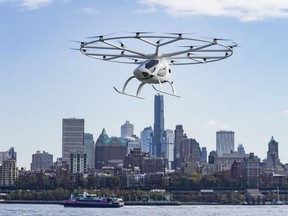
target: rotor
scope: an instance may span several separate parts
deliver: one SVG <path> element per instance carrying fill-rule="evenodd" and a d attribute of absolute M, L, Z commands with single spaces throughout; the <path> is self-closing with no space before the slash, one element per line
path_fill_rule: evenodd
<path fill-rule="evenodd" d="M 188 37 L 181 33 L 154 34 L 150 32 L 135 32 L 130 35 L 109 36 L 111 35 L 105 36 L 101 35 L 92 37 L 93 40 L 80 43 L 80 49 L 81 53 L 89 57 L 101 60 L 121 63 L 134 64 L 141 64 L 142 62 L 152 58 L 157 59 L 165 59 L 170 62 L 171 65 L 183 65 L 207 63 L 222 60 L 228 58 L 233 54 L 233 48 L 239 45 L 235 42 L 228 40 L 219 38 L 203 39 Z"/>

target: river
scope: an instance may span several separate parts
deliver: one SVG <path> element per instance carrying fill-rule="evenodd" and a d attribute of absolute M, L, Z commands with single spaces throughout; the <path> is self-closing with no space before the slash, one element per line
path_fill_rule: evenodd
<path fill-rule="evenodd" d="M 237 205 L 233 206 L 219 205 L 193 205 L 171 206 L 125 206 L 122 208 L 111 209 L 91 208 L 66 208 L 61 205 L 56 205 L 48 204 L 44 205 L 36 204 L 0 204 L 0 215 L 3 216 L 70 216 L 139 216 L 202 216 L 266 216 L 288 216 L 288 205 L 274 206 L 245 206 Z"/>

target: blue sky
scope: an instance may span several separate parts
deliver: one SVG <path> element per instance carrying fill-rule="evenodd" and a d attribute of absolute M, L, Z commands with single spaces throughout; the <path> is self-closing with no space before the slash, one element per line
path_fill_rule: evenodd
<path fill-rule="evenodd" d="M 158 33 L 173 32 L 193 33 L 189 37 L 215 37 L 228 38 L 236 41 L 240 44 L 235 50 L 233 56 L 223 61 L 207 64 L 173 67 L 172 79 L 181 98 L 164 96 L 165 110 L 165 128 L 174 129 L 176 124 L 182 124 L 188 137 L 197 139 L 201 147 L 206 146 L 209 151 L 214 150 L 216 145 L 216 131 L 223 129 L 235 131 L 236 146 L 242 142 L 247 152 L 255 152 L 261 159 L 265 158 L 271 136 L 279 142 L 280 158 L 282 162 L 288 162 L 288 104 L 287 100 L 288 92 L 287 57 L 288 39 L 287 34 L 288 2 L 281 0 L 245 0 L 236 2 L 231 0 L 205 0 L 201 1 L 191 0 L 122 0 L 114 1 L 80 0 L 0 0 L 0 45 L 1 49 L 0 80 L 0 151 L 6 151 L 13 145 L 18 153 L 18 166 L 29 169 L 33 152 L 45 150 L 54 155 L 54 159 L 61 156 L 61 148 L 62 118 L 85 118 L 85 131 L 93 133 L 96 140 L 104 127 L 110 136 L 120 136 L 120 127 L 127 120 L 134 124 L 136 136 L 147 126 L 153 126 L 153 104 L 155 92 L 150 86 L 145 86 L 142 91 L 145 101 L 119 95 L 113 90 L 113 86 L 120 88 L 133 71 L 135 66 L 100 61 L 89 58 L 70 48 L 78 48 L 80 45 L 70 40 L 87 41 L 90 36 L 114 33 L 126 33 L 140 31 L 149 31 Z"/>

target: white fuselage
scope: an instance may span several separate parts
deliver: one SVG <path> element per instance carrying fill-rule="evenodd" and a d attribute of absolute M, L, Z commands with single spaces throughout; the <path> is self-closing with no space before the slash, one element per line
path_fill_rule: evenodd
<path fill-rule="evenodd" d="M 171 69 L 167 61 L 166 61 L 162 59 L 151 59 L 144 62 L 137 67 L 133 72 L 135 77 L 140 81 L 145 83 L 158 84 L 159 82 L 162 83 L 169 81 L 169 79 L 171 75 Z"/>

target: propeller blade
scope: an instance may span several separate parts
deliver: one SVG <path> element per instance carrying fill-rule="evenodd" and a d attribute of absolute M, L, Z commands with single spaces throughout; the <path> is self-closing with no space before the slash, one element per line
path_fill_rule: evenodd
<path fill-rule="evenodd" d="M 99 38 L 100 39 L 105 37 L 108 36 L 115 34 L 116 33 L 110 33 L 112 34 L 99 35 L 88 37 L 89 38 Z"/>
<path fill-rule="evenodd" d="M 120 45 L 122 49 L 123 48 L 126 46 L 119 40 L 118 41 Z"/>
<path fill-rule="evenodd" d="M 139 37 L 140 35 L 147 34 L 152 34 L 155 32 L 148 32 L 142 31 L 138 31 L 136 32 L 129 32 L 127 33 L 131 33 L 135 34 L 136 37 Z"/>
<path fill-rule="evenodd" d="M 77 43 L 85 43 L 83 41 L 71 40 L 69 40 L 69 41 Z"/>

